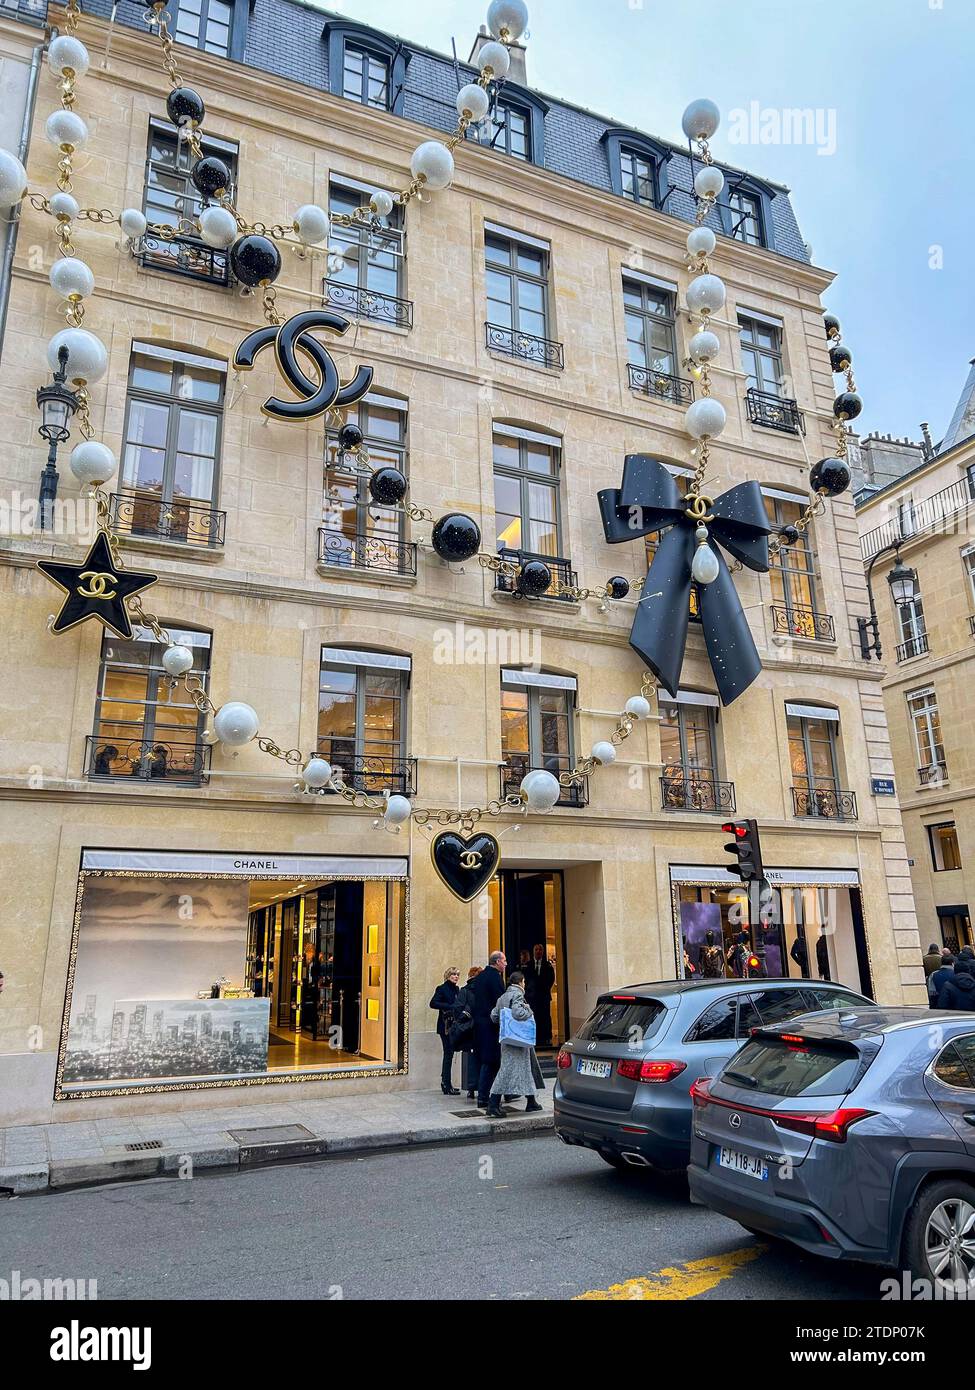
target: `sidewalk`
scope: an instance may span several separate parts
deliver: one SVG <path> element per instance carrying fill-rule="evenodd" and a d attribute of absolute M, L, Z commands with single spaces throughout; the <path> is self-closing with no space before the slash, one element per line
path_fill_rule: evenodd
<path fill-rule="evenodd" d="M 435 1090 L 250 1105 L 126 1118 L 111 1118 L 0 1129 L 0 1197 L 145 1178 L 188 1169 L 233 1169 L 294 1158 L 326 1157 L 410 1145 L 491 1139 L 553 1129 L 551 1083 L 538 1097 L 544 1113 L 525 1115 L 523 1099 L 505 1107 L 506 1118 L 489 1122 L 463 1094 L 450 1098 Z"/>

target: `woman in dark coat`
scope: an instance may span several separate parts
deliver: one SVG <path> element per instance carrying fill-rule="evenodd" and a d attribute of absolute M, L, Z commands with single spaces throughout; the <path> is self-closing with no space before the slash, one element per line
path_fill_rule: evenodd
<path fill-rule="evenodd" d="M 437 1033 L 441 1041 L 443 1052 L 441 1083 L 442 1090 L 445 1095 L 457 1095 L 461 1093 L 452 1084 L 451 1072 L 454 1052 L 449 1037 L 453 1012 L 459 992 L 459 970 L 455 967 L 450 967 L 444 973 L 443 983 L 438 986 L 430 1001 L 430 1007 L 438 1011 L 437 1026 Z"/>
<path fill-rule="evenodd" d="M 478 1076 L 474 1052 L 474 1030 L 473 1026 L 474 996 L 471 987 L 473 981 L 481 972 L 482 966 L 473 966 L 469 969 L 466 984 L 459 990 L 454 1013 L 453 1036 L 453 1043 L 455 1054 L 459 1052 L 462 1058 L 462 1070 L 461 1077 L 462 1089 L 466 1091 L 468 1099 L 475 1099 Z"/>

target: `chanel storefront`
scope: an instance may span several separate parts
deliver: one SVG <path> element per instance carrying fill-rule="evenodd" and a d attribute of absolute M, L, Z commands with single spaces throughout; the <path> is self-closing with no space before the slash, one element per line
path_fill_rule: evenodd
<path fill-rule="evenodd" d="M 87 849 L 82 852 L 57 1069 L 56 1099 L 306 1080 L 403 1074 L 407 1066 L 408 860 L 404 857 L 310 856 Z"/>

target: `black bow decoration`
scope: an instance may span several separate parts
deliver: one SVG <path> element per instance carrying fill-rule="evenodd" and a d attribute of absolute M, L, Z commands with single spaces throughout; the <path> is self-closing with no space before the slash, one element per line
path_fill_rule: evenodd
<path fill-rule="evenodd" d="M 696 587 L 700 618 L 707 650 L 722 704 L 728 705 L 754 681 L 762 666 L 727 564 L 716 545 L 711 546 L 718 563 L 717 577 L 709 584 L 696 584 L 690 573 L 697 545 L 696 530 L 703 520 L 711 542 L 717 541 L 735 558 L 754 571 L 769 571 L 768 536 L 771 530 L 759 485 L 752 481 L 736 485 L 707 504 L 706 515 L 694 515 L 694 495 L 682 499 L 672 475 L 661 462 L 644 454 L 627 455 L 620 489 L 603 489 L 597 494 L 607 543 L 620 543 L 663 531 L 633 622 L 629 641 L 669 693 L 678 689 L 688 629 L 692 584 Z"/>

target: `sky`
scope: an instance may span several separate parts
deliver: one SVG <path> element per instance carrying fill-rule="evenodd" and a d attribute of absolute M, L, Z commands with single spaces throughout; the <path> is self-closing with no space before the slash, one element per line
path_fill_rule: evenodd
<path fill-rule="evenodd" d="M 973 301 L 973 275 L 966 264 L 975 207 L 970 127 L 975 50 L 975 0 L 618 0 L 529 0 L 527 59 L 529 86 L 654 135 L 682 142 L 680 116 L 689 100 L 705 96 L 717 102 L 725 118 L 711 145 L 716 158 L 789 186 L 801 231 L 816 264 L 837 274 L 823 302 L 840 318 L 864 404 L 859 430 L 920 438 L 919 422 L 928 421 L 935 441 L 943 436 L 975 355 L 975 327 L 966 324 Z M 452 36 L 463 61 L 486 14 L 488 0 L 334 0 L 321 6 L 450 55 Z M 812 110 L 813 138 L 802 143 L 768 142 L 783 110 Z M 739 115 L 760 112 L 754 128 Z"/>

